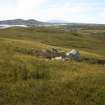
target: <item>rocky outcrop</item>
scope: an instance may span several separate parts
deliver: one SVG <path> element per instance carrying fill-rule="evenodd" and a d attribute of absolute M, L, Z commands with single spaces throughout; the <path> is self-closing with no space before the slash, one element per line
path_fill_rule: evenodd
<path fill-rule="evenodd" d="M 53 59 L 58 60 L 63 60 L 63 61 L 67 60 L 71 60 L 72 59 L 73 60 L 80 61 L 81 58 L 80 55 L 79 51 L 78 51 L 74 49 L 68 52 L 65 52 L 55 48 L 48 49 L 44 50 L 40 50 L 32 48 L 16 48 L 16 51 L 20 53 L 27 54 L 31 55 L 45 58 L 55 60 Z"/>
<path fill-rule="evenodd" d="M 81 58 L 80 55 L 79 51 L 78 51 L 74 49 L 66 53 L 66 59 L 72 59 L 78 61 L 80 61 Z"/>

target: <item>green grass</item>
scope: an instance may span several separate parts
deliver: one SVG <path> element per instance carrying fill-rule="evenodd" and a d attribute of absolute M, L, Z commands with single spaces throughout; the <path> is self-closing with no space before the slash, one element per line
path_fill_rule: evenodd
<path fill-rule="evenodd" d="M 12 28 L 0 30 L 0 105 L 104 105 L 105 103 L 105 45 L 104 47 L 105 41 L 105 36 L 101 34 L 105 33 L 104 29 L 94 29 L 92 32 L 92 29 L 73 31 L 69 31 L 67 32 L 56 29 L 54 27 L 46 28 L 40 27 L 42 28 Z M 67 51 L 73 48 L 79 50 L 81 54 L 82 60 L 81 62 L 69 61 L 64 61 L 66 62 L 53 60 L 52 61 L 44 58 L 34 56 L 33 54 L 26 52 L 31 52 L 31 48 L 38 49 L 42 49 L 40 50 L 51 48 L 54 47 Z M 23 50 L 18 52 L 17 49 Z"/>

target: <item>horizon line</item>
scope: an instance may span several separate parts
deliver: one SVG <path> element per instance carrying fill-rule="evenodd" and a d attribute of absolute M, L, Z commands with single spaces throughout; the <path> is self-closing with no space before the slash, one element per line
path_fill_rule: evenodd
<path fill-rule="evenodd" d="M 73 22 L 68 21 L 59 19 L 53 19 L 46 21 L 38 19 L 30 18 L 27 19 L 23 18 L 12 18 L 10 19 L 0 19 L 0 21 L 4 21 L 13 20 L 23 20 L 28 21 L 29 20 L 33 20 L 41 22 L 46 22 L 44 23 L 48 22 L 46 23 L 59 24 L 92 24 L 101 25 L 105 25 L 105 23 L 101 23 L 93 22 L 75 22 L 77 21 Z M 52 21 L 56 20 L 54 21 L 58 20 L 59 21 L 65 21 L 63 22 L 50 22 L 50 21 L 54 20 Z"/>

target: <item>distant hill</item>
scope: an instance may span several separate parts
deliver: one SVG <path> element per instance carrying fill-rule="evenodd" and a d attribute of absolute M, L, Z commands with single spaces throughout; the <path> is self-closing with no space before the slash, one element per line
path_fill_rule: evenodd
<path fill-rule="evenodd" d="M 27 20 L 21 19 L 15 19 L 13 20 L 8 20 L 0 21 L 0 25 L 27 25 L 29 26 L 32 25 L 30 26 L 35 25 L 42 25 L 46 23 L 42 22 L 32 19 Z"/>
<path fill-rule="evenodd" d="M 3 28 L 7 28 L 13 26 L 11 27 L 16 26 L 22 27 L 31 26 L 54 26 L 58 25 L 56 26 L 61 25 L 66 25 L 68 27 L 73 26 L 71 27 L 76 27 L 85 28 L 83 27 L 90 28 L 88 27 L 92 28 L 91 27 L 97 28 L 95 27 L 100 27 L 101 25 L 102 29 L 105 28 L 105 24 L 92 24 L 88 23 L 90 24 L 82 23 L 70 23 L 66 21 L 62 20 L 51 20 L 47 22 L 44 22 L 33 19 L 23 20 L 25 19 L 14 19 L 12 20 L 6 20 L 0 21 L 0 29 Z"/>

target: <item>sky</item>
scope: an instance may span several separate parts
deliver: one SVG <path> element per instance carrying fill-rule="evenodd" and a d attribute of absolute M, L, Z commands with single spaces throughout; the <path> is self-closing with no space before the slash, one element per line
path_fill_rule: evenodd
<path fill-rule="evenodd" d="M 63 20 L 69 22 L 87 23 L 94 23 L 105 24 L 105 0 L 0 0 L 0 20 L 17 19 L 34 19 L 42 21 L 57 20 Z"/>

